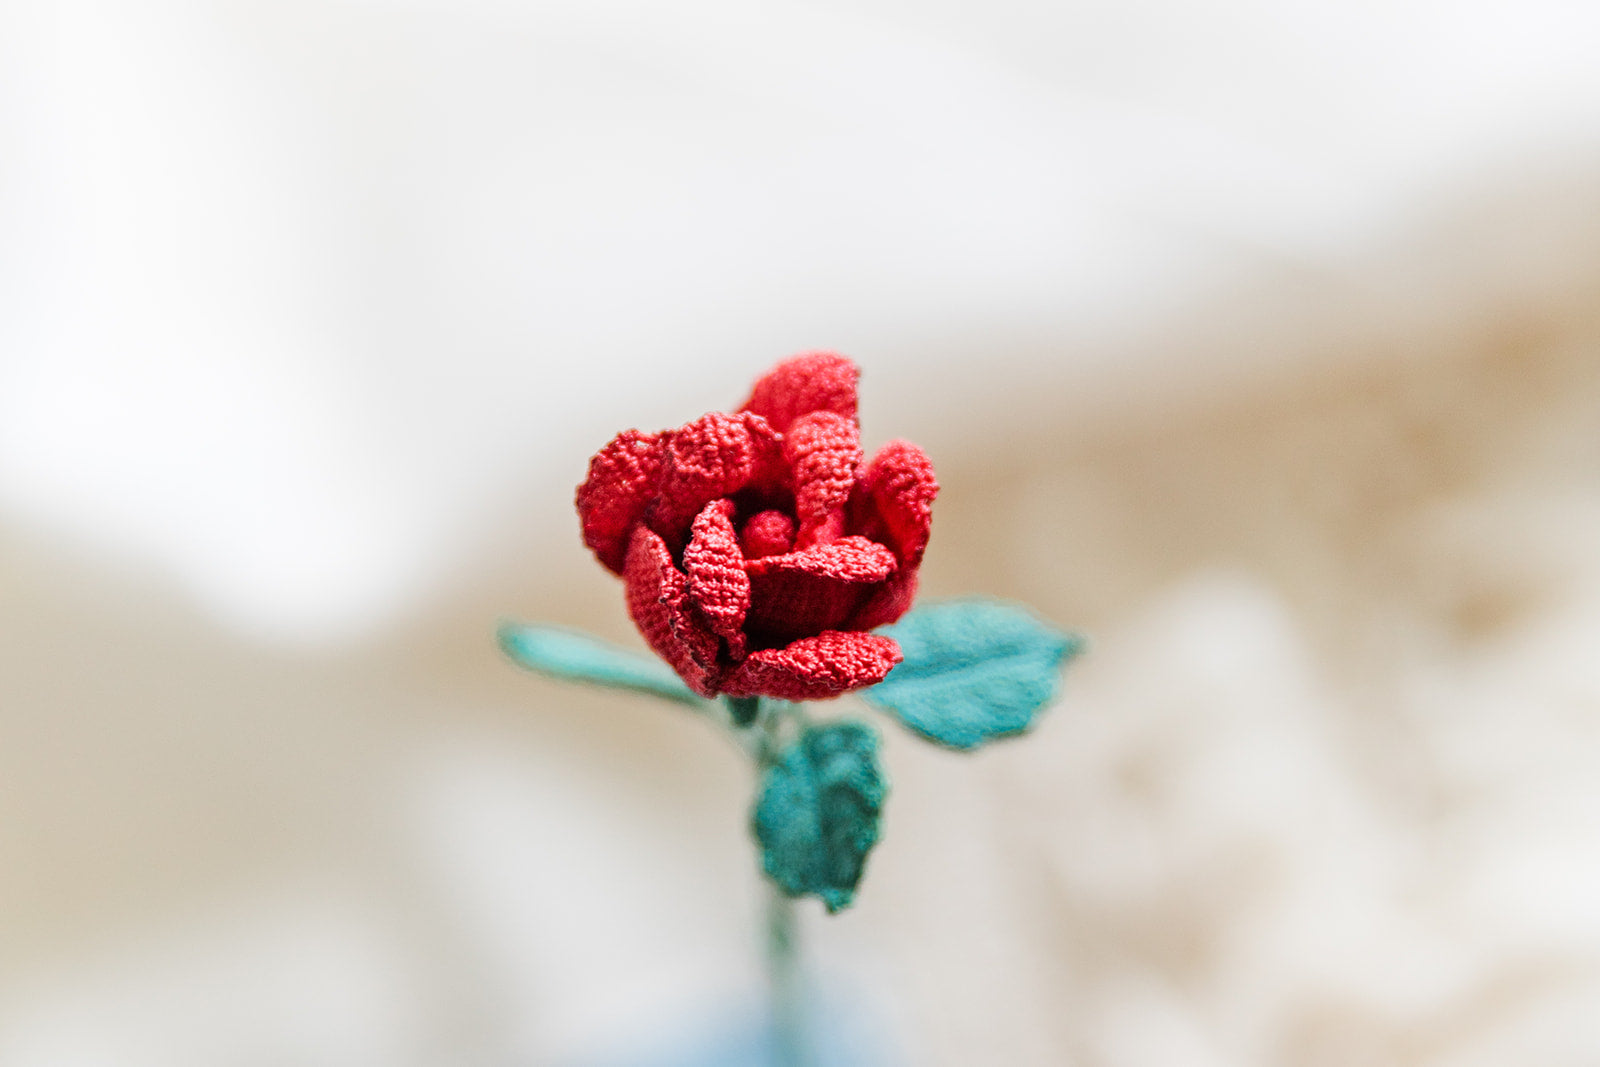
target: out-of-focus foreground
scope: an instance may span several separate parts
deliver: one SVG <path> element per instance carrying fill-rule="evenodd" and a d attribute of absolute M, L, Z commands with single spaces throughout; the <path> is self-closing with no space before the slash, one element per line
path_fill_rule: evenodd
<path fill-rule="evenodd" d="M 580 546 L 569 497 L 591 451 L 624 425 L 658 428 L 737 401 L 766 364 L 803 347 L 837 346 L 862 362 L 864 432 L 923 443 L 942 480 L 924 593 L 1009 595 L 1094 638 L 1058 706 L 1027 739 L 956 757 L 885 731 L 895 793 L 856 909 L 805 923 L 821 987 L 894 1063 L 955 1065 L 1552 1067 L 1600 1061 L 1600 84 L 1590 24 L 1560 4 L 1335 14 L 1267 6 L 903 11 L 695 4 L 669 17 L 644 5 L 68 4 L 0 10 L 0 180 L 0 916 L 0 1065 L 612 1064 L 689 1047 L 760 1009 L 757 872 L 745 829 L 751 782 L 739 756 L 681 710 L 517 675 L 492 645 L 498 616 L 559 621 L 634 644 L 617 585 Z"/>

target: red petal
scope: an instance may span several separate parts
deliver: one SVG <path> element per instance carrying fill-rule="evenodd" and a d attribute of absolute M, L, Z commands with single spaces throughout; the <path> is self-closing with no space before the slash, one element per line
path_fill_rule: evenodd
<path fill-rule="evenodd" d="M 763 416 L 779 433 L 786 432 L 793 421 L 801 416 L 818 411 L 830 411 L 855 422 L 857 415 L 856 393 L 858 370 L 852 361 L 833 353 L 817 352 L 791 358 L 778 364 L 757 382 L 749 399 L 741 409 Z"/>
<path fill-rule="evenodd" d="M 857 425 L 853 420 L 829 411 L 819 411 L 797 418 L 785 434 L 784 453 L 792 473 L 795 497 L 795 512 L 800 524 L 795 546 L 802 548 L 834 540 L 843 533 L 845 522 L 844 509 L 860 473 L 863 459 Z"/>
<path fill-rule="evenodd" d="M 664 463 L 667 434 L 649 434 L 629 429 L 618 435 L 590 460 L 588 479 L 577 489 L 576 502 L 585 542 L 607 568 L 619 574 L 623 571 L 632 529 L 642 518 L 656 494 Z"/>
<path fill-rule="evenodd" d="M 885 445 L 868 466 L 852 510 L 856 513 L 851 527 L 871 538 L 893 546 L 902 564 L 915 567 L 921 561 L 928 539 L 931 520 L 931 505 L 939 489 L 930 460 L 917 445 L 896 439 Z"/>
<path fill-rule="evenodd" d="M 723 684 L 723 691 L 735 695 L 762 695 L 797 701 L 824 699 L 880 682 L 902 658 L 898 644 L 890 638 L 865 633 L 829 631 L 798 640 L 784 647 L 752 652 Z"/>
<path fill-rule="evenodd" d="M 843 628 L 853 630 L 867 630 L 896 621 L 911 607 L 917 590 L 918 576 L 916 565 L 903 567 L 874 591 L 869 597 L 844 624 Z"/>
<path fill-rule="evenodd" d="M 740 535 L 740 547 L 746 559 L 756 559 L 790 552 L 794 546 L 796 527 L 792 517 L 780 510 L 765 510 L 752 515 L 745 523 Z"/>
<path fill-rule="evenodd" d="M 683 547 L 690 521 L 710 502 L 738 491 L 754 480 L 772 475 L 781 465 L 781 448 L 777 434 L 762 418 L 749 414 L 709 413 L 674 432 L 666 450 L 666 462 L 658 498 L 649 515 L 649 524 L 675 548 Z"/>
<path fill-rule="evenodd" d="M 745 570 L 753 577 L 783 572 L 827 578 L 843 582 L 858 583 L 882 581 L 895 571 L 897 563 L 894 553 L 882 545 L 860 536 L 849 536 L 834 542 L 780 555 L 746 561 Z"/>
<path fill-rule="evenodd" d="M 744 629 L 770 641 L 783 642 L 841 627 L 897 568 L 893 552 L 862 537 L 850 537 L 797 552 L 747 561 L 745 567 L 751 578 L 751 598 Z"/>
<path fill-rule="evenodd" d="M 721 499 L 708 504 L 694 520 L 691 539 L 683 554 L 689 596 L 709 622 L 711 630 L 727 642 L 729 656 L 736 662 L 745 655 L 745 638 L 742 629 L 750 603 L 751 589 L 735 529 L 731 520 L 735 510 L 732 501 Z"/>
<path fill-rule="evenodd" d="M 717 665 L 718 639 L 688 612 L 688 579 L 675 565 L 663 539 L 643 525 L 634 529 L 626 561 L 625 578 L 629 613 L 651 647 L 669 663 L 692 689 L 704 696 L 715 696 L 720 671 Z"/>

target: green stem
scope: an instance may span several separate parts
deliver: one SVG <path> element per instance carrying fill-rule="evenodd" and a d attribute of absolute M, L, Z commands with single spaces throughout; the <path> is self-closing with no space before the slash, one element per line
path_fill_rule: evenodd
<path fill-rule="evenodd" d="M 767 878 L 766 965 L 771 994 L 774 1042 L 774 1064 L 778 1067 L 808 1067 L 811 1061 L 806 1044 L 806 1019 L 796 903 Z M 785 727 L 792 722 L 803 724 L 806 718 L 800 705 L 760 698 L 753 709 L 741 708 L 729 701 L 730 717 L 735 724 L 743 716 L 750 726 L 737 731 L 753 758 L 759 777 L 778 762 L 782 751 Z"/>
<path fill-rule="evenodd" d="M 761 702 L 761 697 L 725 697 L 725 701 L 733 725 L 738 728 L 747 728 L 754 723 L 760 712 Z"/>
<path fill-rule="evenodd" d="M 806 1035 L 804 994 L 801 975 L 795 902 L 769 881 L 766 954 L 773 1009 L 775 1064 L 779 1067 L 805 1067 L 810 1062 L 805 1040 Z"/>

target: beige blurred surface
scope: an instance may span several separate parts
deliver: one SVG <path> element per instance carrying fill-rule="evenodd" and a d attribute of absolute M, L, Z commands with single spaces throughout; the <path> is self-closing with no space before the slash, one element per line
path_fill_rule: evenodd
<path fill-rule="evenodd" d="M 1462 284 L 1455 313 L 1412 320 L 1374 310 L 1343 326 L 1363 357 L 1144 409 L 1127 401 L 1067 424 L 1042 419 L 947 429 L 931 441 L 944 484 L 926 591 L 1012 595 L 1095 638 L 1061 705 L 1029 739 L 963 758 L 890 736 L 893 805 L 859 908 L 838 921 L 807 916 L 820 966 L 886 1006 L 912 1063 L 1569 1064 L 1600 1054 L 1595 1022 L 1600 873 L 1589 844 L 1600 825 L 1600 569 L 1592 549 L 1600 532 L 1600 331 L 1590 299 L 1600 262 L 1580 262 L 1533 295 L 1494 269 Z M 500 535 L 450 595 L 380 637 L 325 653 L 283 652 L 227 636 L 160 578 L 118 569 L 14 527 L 5 544 L 3 953 L 5 1063 L 563 1062 L 752 992 L 755 879 L 742 824 L 748 785 L 735 753 L 677 710 L 566 689 L 517 674 L 497 659 L 489 634 L 498 615 L 553 618 L 629 641 L 615 585 L 572 542 L 534 552 Z M 1551 242 L 1593 240 L 1598 201 L 1574 198 Z M 1328 339 L 1277 324 L 1275 342 L 1321 349 Z M 1502 232 L 1526 235 L 1530 221 L 1512 206 Z"/>
<path fill-rule="evenodd" d="M 565 8 L 372 6 L 284 9 L 223 5 L 220 16 L 161 6 L 166 22 L 286 69 L 299 132 L 260 151 L 295 180 L 262 180 L 312 241 L 241 275 L 218 247 L 273 231 L 238 203 L 216 208 L 237 230 L 216 238 L 197 220 L 152 282 L 104 251 L 137 249 L 156 223 L 67 185 L 56 203 L 88 262 L 8 258 L 0 461 L 0 1065 L 587 1064 L 691 1039 L 759 1007 L 758 878 L 746 829 L 750 780 L 738 752 L 682 711 L 519 675 L 493 648 L 499 617 L 554 620 L 635 645 L 616 582 L 579 545 L 569 497 L 589 452 L 622 425 L 655 427 L 740 398 L 754 373 L 836 322 L 863 374 L 864 434 L 918 439 L 942 478 L 924 593 L 1013 596 L 1094 642 L 1035 733 L 969 757 L 935 751 L 885 725 L 893 795 L 858 907 L 838 918 L 804 915 L 815 972 L 913 1065 L 1566 1067 L 1600 1060 L 1600 215 L 1600 167 L 1583 124 L 1549 151 L 1488 158 L 1369 210 L 1200 212 L 1148 185 L 1128 197 L 1210 235 L 1157 245 L 1109 207 L 1141 264 L 1099 290 L 1024 240 L 1049 184 L 950 171 L 938 196 L 860 237 L 902 168 L 1002 143 L 1049 174 L 1053 96 L 1022 91 L 1050 77 L 1181 114 L 1181 34 L 1169 26 L 1117 66 L 1027 46 L 1026 26 L 995 17 L 961 66 L 962 15 L 850 17 L 807 5 L 769 16 L 804 49 L 837 44 L 842 82 L 810 96 L 780 76 L 752 108 L 778 108 L 756 180 L 722 159 L 718 105 L 634 114 L 640 100 L 713 98 L 766 62 L 806 64 L 778 43 L 726 49 L 695 30 L 734 16 L 712 4 L 660 52 Z M 786 185 L 773 200 L 844 212 L 837 229 L 744 203 L 805 129 L 866 161 L 865 194 Z M 878 61 L 923 88 L 953 66 L 963 80 L 887 148 L 867 130 L 836 140 L 857 89 L 887 115 L 905 101 L 864 74 Z M 700 198 L 652 200 L 543 163 L 651 159 Z M 716 236 L 665 293 L 645 299 L 652 273 L 699 220 Z M 590 110 L 517 111 L 524 57 L 536 90 L 578 79 Z M 1020 197 L 1015 217 L 974 207 L 953 236 L 927 227 L 978 192 Z M 74 39 L 37 6 L 8 15 L 37 41 Z M 1192 103 L 1246 119 L 1249 81 Z M 727 179 L 734 215 L 682 171 L 690 163 Z M 609 155 L 582 140 L 588 127 L 647 133 Z M 371 139 L 297 156 L 303 129 Z M 838 280 L 818 267 L 837 243 L 868 264 Z M 549 179 L 519 218 L 513 177 Z M 191 278 L 209 304 L 169 322 Z M 795 250 L 791 274 L 740 241 Z M 295 264 L 317 264 L 334 282 L 296 289 Z M 574 140 L 549 158 L 528 147 L 554 128 Z M 429 112 L 475 102 L 483 129 Z M 600 222 L 620 202 L 637 232 L 620 237 Z M 207 51 L 145 28 L 193 66 Z M 936 125 L 951 98 L 974 103 L 953 129 Z M 1082 234 L 1049 215 L 1043 244 Z M 984 141 L 985 107 L 1012 123 Z M 687 149 L 654 131 L 700 129 Z M 31 69 L 82 73 L 33 52 Z"/>

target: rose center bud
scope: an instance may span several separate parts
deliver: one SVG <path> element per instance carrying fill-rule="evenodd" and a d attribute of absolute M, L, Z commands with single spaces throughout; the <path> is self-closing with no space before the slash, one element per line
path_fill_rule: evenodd
<path fill-rule="evenodd" d="M 777 510 L 764 510 L 753 515 L 746 521 L 740 535 L 740 547 L 746 559 L 756 559 L 789 552 L 793 547 L 796 530 L 795 520 L 784 512 Z"/>

